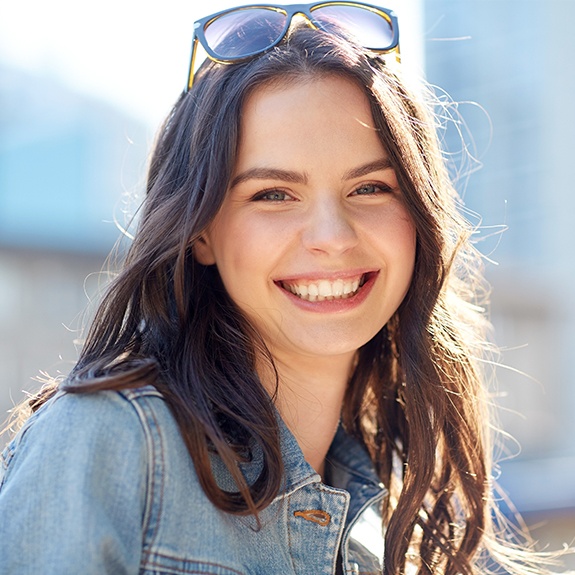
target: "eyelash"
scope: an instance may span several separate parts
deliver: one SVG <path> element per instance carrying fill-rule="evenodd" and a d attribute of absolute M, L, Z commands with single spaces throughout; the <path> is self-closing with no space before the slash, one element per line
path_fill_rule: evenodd
<path fill-rule="evenodd" d="M 381 193 L 385 194 L 393 191 L 391 187 L 385 184 L 375 183 L 366 183 L 361 185 L 354 190 L 351 195 L 375 195 Z M 374 188 L 375 192 L 366 194 L 360 193 L 359 194 L 359 190 L 367 189 L 365 188 Z"/>
<path fill-rule="evenodd" d="M 261 201 L 273 203 L 281 203 L 287 201 L 293 201 L 294 199 L 289 193 L 280 189 L 268 189 L 260 192 L 253 196 L 252 201 Z M 356 187 L 350 195 L 355 196 L 385 194 L 390 193 L 394 190 L 389 186 L 385 184 L 375 183 L 366 183 Z M 364 190 L 368 188 L 373 188 L 373 192 L 361 193 L 360 190 Z M 271 198 L 269 196 L 281 196 L 281 199 L 277 197 Z"/>
<path fill-rule="evenodd" d="M 252 198 L 252 201 L 282 202 L 286 201 L 286 197 L 293 201 L 293 199 L 287 192 L 277 189 L 268 189 L 270 190 L 265 190 L 258 193 Z M 278 198 L 271 199 L 268 197 L 272 195 L 281 195 L 285 197 L 282 199 L 276 199 Z"/>

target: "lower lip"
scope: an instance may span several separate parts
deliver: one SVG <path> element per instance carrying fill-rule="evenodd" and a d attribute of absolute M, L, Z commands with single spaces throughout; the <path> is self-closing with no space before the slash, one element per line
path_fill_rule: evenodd
<path fill-rule="evenodd" d="M 337 313 L 349 311 L 361 305 L 369 295 L 377 279 L 379 272 L 375 273 L 370 273 L 362 287 L 352 296 L 347 298 L 319 301 L 310 301 L 302 299 L 291 292 L 276 284 L 278 288 L 289 300 L 301 309 L 308 311 L 319 313 Z"/>

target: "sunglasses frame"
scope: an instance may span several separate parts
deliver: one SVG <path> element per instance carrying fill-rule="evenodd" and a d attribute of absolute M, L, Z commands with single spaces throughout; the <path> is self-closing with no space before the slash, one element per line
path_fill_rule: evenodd
<path fill-rule="evenodd" d="M 313 11 L 323 7 L 341 6 L 361 8 L 374 13 L 388 21 L 393 34 L 393 39 L 390 45 L 385 48 L 370 47 L 364 46 L 367 50 L 383 54 L 395 52 L 397 61 L 400 62 L 398 19 L 392 10 L 361 2 L 339 0 L 301 4 L 278 5 L 266 4 L 252 4 L 226 9 L 197 20 L 194 25 L 191 56 L 186 91 L 191 90 L 193 83 L 198 41 L 202 46 L 209 59 L 220 64 L 232 64 L 248 60 L 258 55 L 263 54 L 277 46 L 285 37 L 291 25 L 294 15 L 299 14 L 304 15 L 310 26 L 316 28 L 313 17 Z M 276 41 L 262 50 L 257 50 L 241 56 L 225 58 L 217 55 L 210 47 L 205 36 L 204 30 L 213 22 L 224 15 L 250 9 L 267 9 L 272 11 L 281 12 L 286 15 L 286 25 Z"/>

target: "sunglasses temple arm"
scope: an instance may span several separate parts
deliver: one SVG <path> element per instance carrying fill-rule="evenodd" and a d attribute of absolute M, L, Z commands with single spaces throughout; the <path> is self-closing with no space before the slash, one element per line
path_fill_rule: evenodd
<path fill-rule="evenodd" d="M 195 62 L 197 53 L 198 38 L 196 34 L 194 33 L 190 63 L 186 92 L 190 91 L 192 87 L 194 79 Z"/>

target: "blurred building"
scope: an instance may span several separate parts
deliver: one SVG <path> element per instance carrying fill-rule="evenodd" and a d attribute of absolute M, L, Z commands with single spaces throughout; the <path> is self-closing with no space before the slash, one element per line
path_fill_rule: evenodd
<path fill-rule="evenodd" d="M 497 368 L 501 424 L 517 441 L 503 440 L 500 482 L 531 524 L 543 519 L 549 532 L 562 528 L 564 541 L 575 539 L 575 377 L 572 366 L 572 347 L 575 342 L 575 296 L 572 289 L 575 266 L 572 216 L 575 212 L 575 197 L 572 177 L 575 123 L 575 113 L 571 100 L 575 85 L 572 62 L 575 56 L 575 38 L 570 24 L 575 17 L 575 2 L 550 0 L 543 5 L 531 0 L 486 1 L 433 0 L 425 2 L 426 69 L 428 82 L 444 89 L 459 106 L 449 105 L 444 111 L 455 119 L 445 128 L 445 141 L 455 164 L 454 173 L 479 168 L 467 181 L 460 181 L 472 221 L 479 223 L 477 248 L 499 265 L 487 264 L 487 273 L 493 287 L 492 314 L 497 342 L 502 348 L 501 362 L 510 368 Z M 519 455 L 511 460 L 504 459 L 513 452 Z M 481 222 L 473 213 L 482 214 Z"/>
<path fill-rule="evenodd" d="M 125 225 L 127 219 L 128 197 L 138 191 L 143 178 L 148 144 L 145 128 L 138 122 L 100 102 L 77 94 L 48 78 L 31 75 L 19 70 L 0 68 L 0 401 L 0 423 L 10 406 L 23 399 L 22 390 L 36 389 L 40 385 L 32 380 L 42 369 L 54 375 L 67 372 L 76 357 L 75 340 L 79 338 L 83 312 L 102 281 L 101 271 L 107 254 L 120 234 L 117 224 Z"/>

